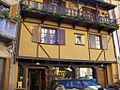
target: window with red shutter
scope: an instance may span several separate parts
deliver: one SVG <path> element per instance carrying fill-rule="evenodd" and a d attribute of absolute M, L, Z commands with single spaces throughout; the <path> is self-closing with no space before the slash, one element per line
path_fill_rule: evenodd
<path fill-rule="evenodd" d="M 41 28 L 37 26 L 34 26 L 32 30 L 32 41 L 35 42 L 40 42 L 40 30 Z"/>
<path fill-rule="evenodd" d="M 107 37 L 103 36 L 102 37 L 102 48 L 104 49 L 108 49 L 108 44 Z"/>
<path fill-rule="evenodd" d="M 57 39 L 58 43 L 58 44 L 63 45 L 65 44 L 65 31 L 60 29 L 58 29 L 57 33 L 57 37 L 58 41 Z"/>
<path fill-rule="evenodd" d="M 96 48 L 95 35 L 91 34 L 89 36 L 89 47 L 92 48 Z"/>
<path fill-rule="evenodd" d="M 60 29 L 57 30 L 52 28 L 43 28 L 36 26 L 34 28 L 33 26 L 32 35 L 32 41 L 34 42 L 38 42 L 44 44 L 54 44 L 65 45 L 65 31 Z"/>
<path fill-rule="evenodd" d="M 107 37 L 98 35 L 90 34 L 89 37 L 89 46 L 90 48 L 103 49 L 108 49 L 108 46 Z"/>

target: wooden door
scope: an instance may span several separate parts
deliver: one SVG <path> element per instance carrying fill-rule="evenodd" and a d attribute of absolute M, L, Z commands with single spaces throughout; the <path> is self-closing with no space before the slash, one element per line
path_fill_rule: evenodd
<path fill-rule="evenodd" d="M 43 69 L 29 69 L 29 90 L 45 90 L 45 84 L 46 86 L 45 79 L 45 70 Z"/>
<path fill-rule="evenodd" d="M 107 80 L 106 69 L 104 68 L 97 68 L 97 82 L 101 85 L 105 87 L 107 84 Z"/>

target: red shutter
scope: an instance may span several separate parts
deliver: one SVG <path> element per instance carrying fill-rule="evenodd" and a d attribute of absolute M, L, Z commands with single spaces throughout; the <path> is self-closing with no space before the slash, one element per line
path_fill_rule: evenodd
<path fill-rule="evenodd" d="M 108 49 L 108 44 L 107 37 L 103 36 L 102 37 L 102 48 L 104 49 Z"/>
<path fill-rule="evenodd" d="M 59 33 L 57 33 L 58 39 L 57 37 L 58 43 L 58 44 L 63 45 L 65 44 L 65 31 L 64 30 L 60 30 L 60 28 L 57 32 Z"/>
<path fill-rule="evenodd" d="M 96 43 L 95 36 L 97 35 L 94 35 L 90 34 L 89 37 L 89 47 L 92 48 L 96 48 Z"/>
<path fill-rule="evenodd" d="M 36 26 L 34 28 L 33 26 L 32 35 L 32 41 L 35 42 L 40 42 L 40 27 Z"/>

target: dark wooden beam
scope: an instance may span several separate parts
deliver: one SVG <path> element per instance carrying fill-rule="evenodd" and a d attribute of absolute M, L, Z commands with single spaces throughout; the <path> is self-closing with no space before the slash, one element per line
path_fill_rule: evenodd
<path fill-rule="evenodd" d="M 109 61 L 111 60 L 106 61 L 102 61 L 88 60 L 83 60 L 69 59 L 65 59 L 51 58 L 39 58 L 41 57 L 37 58 L 33 57 L 21 56 L 17 56 L 16 58 L 21 61 L 25 61 L 30 62 L 31 60 L 34 61 L 40 61 L 45 62 L 47 59 L 48 64 L 49 62 L 54 63 L 58 63 L 56 62 L 63 63 L 67 63 L 71 64 L 69 63 L 76 64 L 81 64 L 79 63 L 83 64 L 81 63 L 90 64 L 94 64 L 92 63 L 97 64 L 107 64 L 118 63 L 115 61 Z"/>
<path fill-rule="evenodd" d="M 41 48 L 50 59 L 51 57 L 50 56 L 46 51 L 40 43 L 39 45 Z"/>

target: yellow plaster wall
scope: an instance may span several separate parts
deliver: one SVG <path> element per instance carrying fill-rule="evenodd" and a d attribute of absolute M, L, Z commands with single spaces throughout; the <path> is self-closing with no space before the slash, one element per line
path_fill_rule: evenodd
<path fill-rule="evenodd" d="M 112 36 L 108 36 L 108 41 L 109 39 L 108 46 L 108 50 L 105 50 L 106 60 L 111 61 L 116 61 L 114 50 L 113 40 Z"/>
<path fill-rule="evenodd" d="M 19 53 L 21 56 L 27 56 L 25 55 L 30 56 L 36 57 L 36 52 L 37 44 L 36 43 L 32 43 L 32 40 L 31 35 L 27 30 L 25 27 L 25 25 L 24 27 L 22 23 L 21 30 L 21 34 L 20 38 L 21 38 L 20 42 L 20 46 Z M 29 29 L 32 34 L 32 26 L 38 26 L 35 24 L 31 24 L 25 23 L 25 24 Z"/>
<path fill-rule="evenodd" d="M 73 29 L 69 29 L 73 27 L 70 25 L 64 24 L 60 25 L 63 27 L 61 29 L 65 30 L 65 45 L 61 45 L 60 48 L 60 58 L 63 59 L 68 59 L 85 60 L 89 60 L 89 56 L 88 43 L 88 38 L 86 29 L 83 27 L 77 26 L 76 28 L 80 30 Z M 24 21 L 24 23 L 27 27 L 28 29 L 29 27 L 29 31 L 28 31 L 22 23 L 21 32 L 20 41 L 19 52 L 19 56 L 23 56 L 36 57 L 37 55 L 37 43 L 32 42 L 32 35 L 28 32 L 32 32 L 32 26 L 38 26 L 38 24 L 32 23 L 27 23 L 29 22 L 25 23 Z M 51 45 L 41 44 L 42 48 L 43 46 L 44 50 L 39 46 L 39 51 L 38 55 L 39 57 L 43 57 L 48 58 L 47 54 L 52 58 L 58 58 L 59 56 L 59 49 L 58 45 Z M 112 38 L 111 38 L 108 44 L 108 50 L 105 50 L 105 52 L 106 60 L 113 61 L 115 61 L 114 50 L 113 45 Z M 101 61 L 105 60 L 104 55 L 104 50 L 101 55 L 100 54 L 102 50 L 92 49 L 90 49 L 91 60 L 96 60 L 98 58 L 98 60 Z M 80 45 L 75 45 L 75 40 L 74 33 L 83 34 L 84 34 L 85 44 L 84 46 Z M 104 37 L 106 33 L 104 31 L 98 34 L 97 30 L 92 29 L 89 31 L 95 34 L 101 35 L 104 34 Z M 57 25 L 57 23 L 48 21 L 43 22 L 46 24 Z M 34 20 L 30 19 L 25 20 L 27 21 L 31 20 L 29 21 L 40 23 L 40 21 L 33 19 Z M 110 35 L 106 35 L 109 40 Z M 49 26 L 47 25 L 41 25 L 44 26 Z M 44 49 L 46 51 L 46 53 L 45 54 Z M 63 28 L 64 27 L 69 27 L 67 28 Z M 59 27 L 54 27 L 56 28 L 58 28 Z M 98 57 L 100 55 L 99 59 Z M 51 27 L 50 25 L 49 27 Z M 53 27 L 55 26 L 51 26 Z"/>
<path fill-rule="evenodd" d="M 65 45 L 61 45 L 60 48 L 61 54 L 60 52 L 61 58 L 72 59 L 87 59 L 88 61 L 88 49 L 87 45 L 88 47 L 87 43 L 88 45 L 87 40 L 87 32 L 79 31 L 70 29 L 60 28 L 65 30 L 66 42 L 66 44 Z M 32 42 L 32 37 L 31 35 L 27 30 L 23 24 L 22 23 L 21 34 L 20 44 L 19 55 L 22 56 L 29 56 L 36 57 L 37 44 Z M 59 54 L 58 51 L 58 47 L 59 49 L 58 45 L 51 45 L 41 44 L 41 45 L 48 54 L 50 57 L 54 58 L 58 58 Z M 85 46 L 75 45 L 75 40 L 74 33 L 78 33 L 86 35 L 85 36 Z M 44 57 L 48 58 L 48 57 L 40 46 L 39 47 L 39 57 Z M 37 26 L 37 24 L 25 23 L 25 24 L 29 29 L 31 33 L 32 31 L 32 26 Z M 86 54 L 82 55 L 84 54 L 82 53 L 87 53 L 87 57 Z M 51 22 L 45 22 L 47 24 Z M 74 52 L 76 54 L 73 54 L 73 50 Z M 52 23 L 52 25 L 54 24 L 56 23 Z M 67 39 L 69 38 L 72 40 Z"/>
<path fill-rule="evenodd" d="M 65 29 L 66 43 L 66 45 L 65 46 L 61 46 L 61 58 L 70 59 L 75 59 L 88 60 L 89 59 L 88 48 L 87 36 L 87 32 L 80 31 L 74 30 L 70 29 L 72 30 L 68 29 Z M 85 45 L 83 46 L 79 45 L 75 45 L 75 40 L 74 33 L 84 34 L 85 40 Z"/>
<path fill-rule="evenodd" d="M 104 61 L 104 51 L 97 49 L 99 50 L 95 49 L 90 49 L 91 60 L 102 61 Z M 101 53 L 102 51 L 102 55 Z"/>
<path fill-rule="evenodd" d="M 108 85 L 112 85 L 113 83 L 113 78 L 112 73 L 112 69 L 111 65 L 107 65 L 107 71 L 108 81 Z"/>
<path fill-rule="evenodd" d="M 16 62 L 14 66 L 14 88 L 18 87 L 17 86 L 18 76 L 18 62 Z"/>
<path fill-rule="evenodd" d="M 113 64 L 111 65 L 112 69 L 112 73 L 113 79 L 113 83 L 117 82 L 119 78 L 118 75 L 118 68 L 117 64 Z"/>

